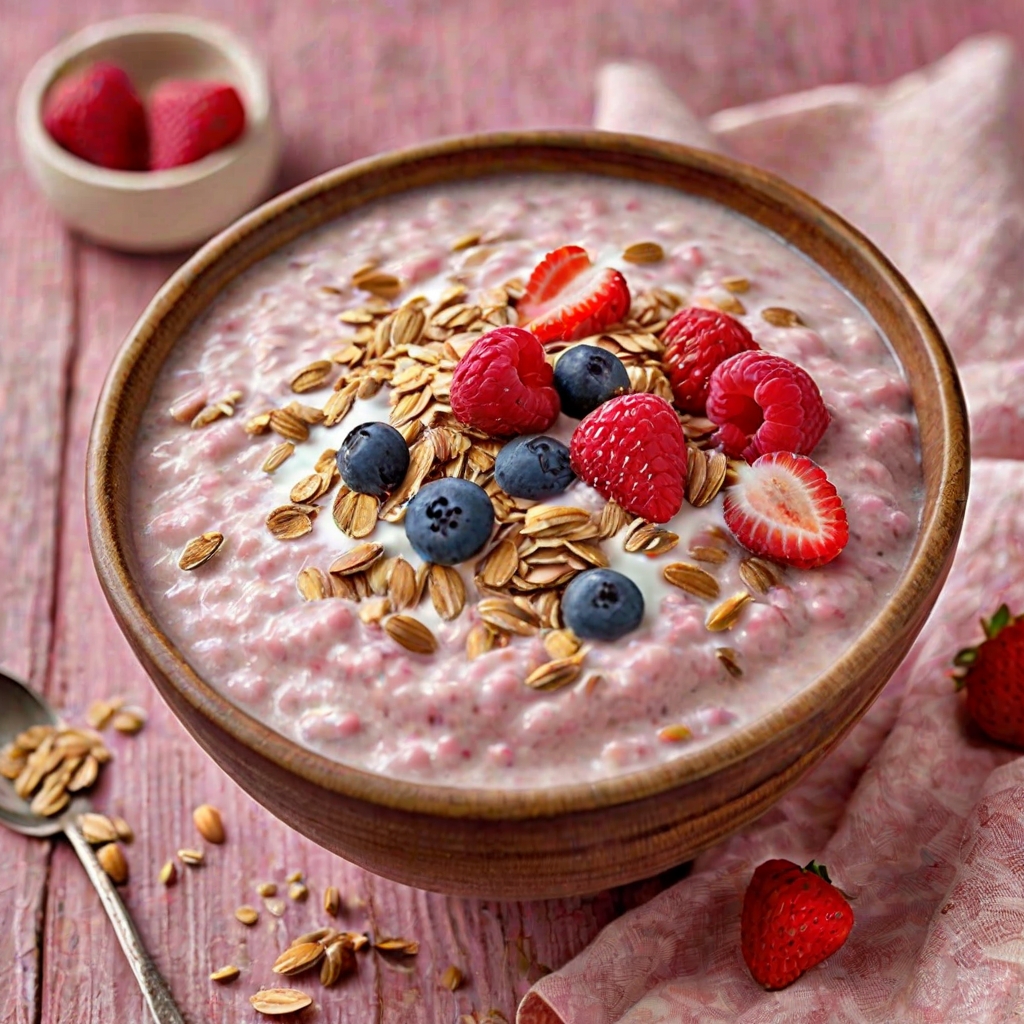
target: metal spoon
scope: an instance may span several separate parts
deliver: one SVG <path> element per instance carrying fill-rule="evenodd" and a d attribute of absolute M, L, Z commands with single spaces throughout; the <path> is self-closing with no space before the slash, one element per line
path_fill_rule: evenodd
<path fill-rule="evenodd" d="M 77 823 L 78 816 L 90 808 L 85 797 L 76 797 L 61 815 L 51 819 L 31 813 L 27 803 L 16 794 L 10 781 L 0 776 L 0 823 L 24 835 L 43 838 L 63 832 L 73 847 L 96 890 L 157 1024 L 186 1024 L 165 982 L 144 947 L 140 937 L 112 881 L 100 865 L 92 848 L 85 839 Z M 32 725 L 57 725 L 58 717 L 47 703 L 26 685 L 0 672 L 0 748 Z"/>

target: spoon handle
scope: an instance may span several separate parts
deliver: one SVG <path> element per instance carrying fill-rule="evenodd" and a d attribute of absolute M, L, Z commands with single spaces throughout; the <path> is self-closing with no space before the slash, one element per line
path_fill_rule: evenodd
<path fill-rule="evenodd" d="M 98 894 L 154 1018 L 157 1024 L 187 1024 L 175 1004 L 168 987 L 146 950 L 130 916 L 112 881 L 100 865 L 93 850 L 83 836 L 77 824 L 71 820 L 65 824 L 65 833 L 86 871 Z"/>

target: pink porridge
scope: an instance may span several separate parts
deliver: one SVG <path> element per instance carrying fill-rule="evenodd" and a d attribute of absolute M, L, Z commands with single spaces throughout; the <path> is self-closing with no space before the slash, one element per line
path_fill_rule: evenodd
<path fill-rule="evenodd" d="M 666 189 L 598 178 L 532 176 L 414 192 L 347 216 L 268 259 L 240 278 L 190 330 L 163 368 L 136 442 L 133 505 L 137 550 L 148 598 L 162 626 L 199 673 L 244 709 L 295 740 L 343 763 L 390 776 L 460 786 L 524 787 L 591 781 L 665 761 L 751 721 L 801 690 L 836 659 L 885 601 L 906 562 L 917 529 L 922 495 L 916 424 L 907 384 L 875 325 L 849 296 L 795 251 L 732 212 Z M 799 365 L 818 386 L 832 420 L 811 455 L 841 497 L 850 526 L 846 550 L 827 564 L 807 570 L 751 557 L 725 526 L 721 480 L 706 418 L 682 415 L 690 462 L 687 499 L 667 523 L 651 523 L 622 511 L 580 480 L 540 503 L 507 496 L 492 478 L 500 441 L 463 428 L 452 414 L 449 390 L 454 366 L 481 334 L 517 321 L 516 302 L 544 254 L 569 243 L 583 247 L 597 265 L 620 270 L 633 305 L 622 323 L 584 341 L 617 353 L 633 388 L 673 400 L 661 363 L 665 323 L 682 307 L 717 307 L 743 323 L 763 350 Z M 402 520 L 405 500 L 422 480 L 459 476 L 484 486 L 496 509 L 495 534 L 480 554 L 450 568 L 430 568 L 412 549 Z M 567 578 L 602 564 L 636 582 L 645 607 L 638 627 L 612 642 L 576 639 L 560 618 L 559 600 Z M 332 457 L 353 426 L 390 419 L 409 443 L 411 486 L 382 502 L 346 488 Z M 578 421 L 562 414 L 545 433 L 568 444 Z M 193 569 L 179 566 L 186 546 L 206 533 L 224 536 L 191 548 Z M 576 342 L 549 345 L 552 360 Z"/>

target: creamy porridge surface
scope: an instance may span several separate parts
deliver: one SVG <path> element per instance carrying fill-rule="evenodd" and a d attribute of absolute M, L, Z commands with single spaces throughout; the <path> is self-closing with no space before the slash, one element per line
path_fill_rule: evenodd
<path fill-rule="evenodd" d="M 188 332 L 163 368 L 137 438 L 132 513 L 144 588 L 160 623 L 197 671 L 241 707 L 290 737 L 341 762 L 395 777 L 459 786 L 525 787 L 590 781 L 670 759 L 748 723 L 801 690 L 836 659 L 885 601 L 906 562 L 919 522 L 922 492 L 916 424 L 907 385 L 877 329 L 854 301 L 806 260 L 760 229 L 720 207 L 656 187 L 589 177 L 526 176 L 414 192 L 364 209 L 304 238 L 241 276 Z M 699 509 L 688 504 L 664 528 L 678 535 L 679 545 L 655 557 L 624 551 L 624 532 L 601 542 L 613 568 L 639 583 L 647 608 L 640 628 L 615 643 L 589 643 L 577 680 L 551 693 L 526 687 L 523 679 L 549 659 L 543 630 L 469 658 L 466 639 L 478 621 L 472 562 L 458 566 L 467 592 L 465 611 L 452 621 L 442 621 L 428 596 L 407 612 L 433 631 L 439 646 L 433 655 L 410 653 L 360 612 L 368 605 L 339 597 L 306 601 L 296 585 L 300 570 L 327 566 L 361 542 L 340 532 L 331 515 L 337 486 L 314 501 L 321 508 L 310 532 L 292 541 L 272 536 L 265 519 L 358 422 L 389 419 L 389 387 L 359 400 L 336 426 L 311 425 L 309 439 L 272 474 L 261 468 L 281 436 L 246 432 L 252 417 L 295 401 L 322 408 L 346 366 L 335 363 L 321 388 L 295 395 L 289 383 L 297 369 L 345 351 L 367 326 L 338 318 L 368 305 L 368 294 L 352 286 L 352 274 L 371 264 L 402 281 L 393 307 L 419 294 L 432 304 L 454 283 L 465 284 L 469 306 L 512 279 L 525 279 L 545 253 L 568 242 L 584 246 L 596 261 L 622 270 L 635 301 L 652 288 L 666 289 L 687 304 L 717 303 L 736 310 L 761 346 L 806 368 L 820 388 L 833 420 L 813 455 L 839 491 L 850 519 L 850 542 L 840 558 L 816 570 L 785 569 L 780 585 L 754 596 L 730 631 L 710 632 L 704 622 L 715 603 L 665 583 L 661 570 L 708 543 L 727 547 L 725 563 L 699 563 L 719 580 L 721 599 L 748 589 L 739 571 L 743 550 L 722 540 L 722 497 Z M 226 538 L 214 557 L 191 573 L 179 569 L 179 556 L 191 538 L 215 530 Z M 379 522 L 368 538 L 420 568 L 400 523 Z M 601 511 L 605 499 L 578 482 L 549 503 Z M 625 262 L 622 251 L 639 240 L 657 242 L 666 255 L 656 264 Z M 234 412 L 193 430 L 188 419 L 225 398 Z M 803 324 L 777 327 L 761 315 L 775 306 L 797 311 Z M 562 416 L 550 432 L 567 442 L 575 422 Z"/>

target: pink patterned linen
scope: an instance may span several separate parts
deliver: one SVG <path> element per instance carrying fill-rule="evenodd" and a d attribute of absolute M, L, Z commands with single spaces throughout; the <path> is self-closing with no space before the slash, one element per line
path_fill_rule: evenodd
<path fill-rule="evenodd" d="M 1024 611 L 1024 465 L 1024 381 L 1024 76 L 1010 43 L 998 36 L 966 41 L 939 63 L 882 88 L 831 86 L 713 115 L 705 125 L 696 120 L 648 68 L 612 64 L 600 76 L 596 123 L 601 128 L 647 132 L 714 148 L 778 172 L 835 208 L 871 236 L 907 275 L 935 316 L 959 362 L 971 414 L 975 458 L 966 526 L 949 582 L 918 642 L 883 694 L 846 741 L 797 788 L 750 828 L 697 859 L 688 878 L 609 926 L 581 955 L 537 984 L 519 1008 L 518 1024 L 681 1024 L 718 1021 L 740 1024 L 950 1024 L 1004 1021 L 1024 1017 L 1024 760 L 986 740 L 966 720 L 947 673 L 954 651 L 981 638 L 978 620 L 1004 600 Z M 855 926 L 845 947 L 783 992 L 766 993 L 749 977 L 739 949 L 741 898 L 755 865 L 773 856 L 806 863 L 812 856 L 827 863 L 836 882 L 853 896 Z"/>

